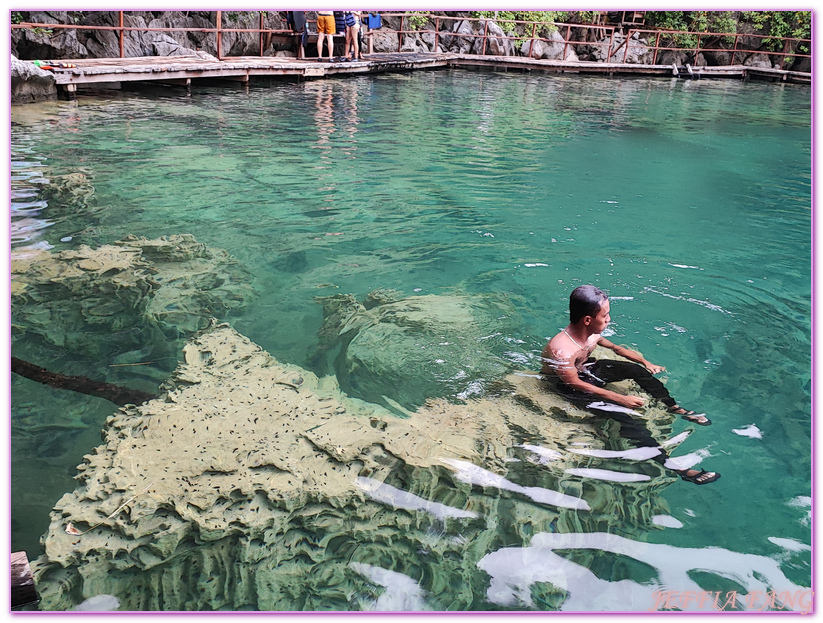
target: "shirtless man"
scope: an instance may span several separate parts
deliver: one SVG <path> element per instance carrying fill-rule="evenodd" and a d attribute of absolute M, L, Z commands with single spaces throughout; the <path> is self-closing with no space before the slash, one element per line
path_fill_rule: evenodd
<path fill-rule="evenodd" d="M 601 336 L 610 321 L 610 305 L 607 295 L 601 290 L 589 284 L 575 289 L 570 296 L 570 324 L 550 340 L 542 353 L 543 363 L 541 374 L 560 393 L 574 402 L 580 403 L 599 417 L 619 422 L 623 436 L 634 441 L 638 446 L 658 448 L 660 452 L 654 459 L 669 468 L 667 455 L 654 440 L 642 421 L 632 417 L 632 410 L 646 404 L 642 397 L 621 394 L 603 387 L 609 383 L 632 378 L 646 392 L 666 405 L 670 412 L 680 415 L 687 420 L 703 426 L 710 425 L 711 421 L 704 414 L 684 409 L 677 404 L 661 382 L 651 375 L 664 371 L 664 367 L 653 364 L 636 352 L 614 344 Z M 690 469 L 674 469 L 683 479 L 698 484 L 706 484 L 720 478 L 719 473 Z M 598 344 L 631 361 L 597 360 L 590 355 Z M 601 402 L 593 401 L 594 397 L 602 398 Z"/>

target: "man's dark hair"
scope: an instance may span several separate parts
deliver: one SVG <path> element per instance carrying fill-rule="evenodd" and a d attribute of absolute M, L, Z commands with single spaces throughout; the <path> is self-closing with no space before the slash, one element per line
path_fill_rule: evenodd
<path fill-rule="evenodd" d="M 570 296 L 569 310 L 570 316 L 570 321 L 573 325 L 586 316 L 595 316 L 600 310 L 602 302 L 608 300 L 607 294 L 595 286 L 589 285 L 583 285 L 574 289 Z"/>

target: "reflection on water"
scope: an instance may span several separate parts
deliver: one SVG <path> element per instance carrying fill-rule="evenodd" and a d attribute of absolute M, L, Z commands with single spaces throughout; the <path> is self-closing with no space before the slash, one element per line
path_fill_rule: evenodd
<path fill-rule="evenodd" d="M 532 426 L 516 426 L 504 462 L 452 460 L 435 469 L 360 475 L 357 500 L 304 525 L 287 522 L 269 550 L 250 538 L 183 544 L 175 559 L 139 576 L 140 608 L 163 607 L 154 587 L 170 580 L 186 608 L 401 609 L 651 609 L 665 606 L 654 591 L 794 591 L 810 584 L 810 151 L 808 89 L 784 85 L 499 75 L 447 71 L 251 88 L 247 97 L 206 88 L 185 98 L 138 95 L 38 106 L 45 124 L 13 110 L 11 240 L 14 257 L 40 249 L 56 254 L 115 243 L 132 234 L 149 238 L 189 233 L 208 248 L 225 249 L 249 274 L 255 294 L 231 324 L 277 357 L 323 375 L 333 372 L 353 392 L 408 416 L 426 398 L 470 399 L 495 390 L 493 379 L 513 370 L 536 369 L 545 340 L 565 324 L 568 291 L 590 281 L 613 294 L 613 340 L 666 365 L 671 393 L 709 413 L 714 425 L 697 430 L 681 420 L 661 420 L 650 410 L 625 415 L 645 418 L 661 448 L 679 447 L 668 466 L 694 465 L 709 456 L 723 479 L 702 488 L 676 479 L 653 460 L 659 448 L 636 448 L 605 429 L 547 444 L 553 426 L 579 426 L 559 411 Z M 111 407 L 95 398 L 49 390 L 15 377 L 12 381 L 12 546 L 36 558 L 52 506 L 73 484 L 75 467 L 96 444 Z M 345 295 L 358 302 L 377 289 L 395 289 L 400 297 L 504 295 L 514 308 L 503 331 L 484 319 L 471 333 L 485 339 L 458 344 L 434 330 L 425 342 L 405 318 L 392 329 L 406 337 L 413 360 L 391 357 L 398 340 L 373 337 L 379 352 L 406 373 L 390 380 L 368 375 L 362 359 L 343 361 L 344 322 L 327 336 L 318 296 Z M 140 321 L 121 343 L 100 326 L 80 322 L 67 343 L 37 337 L 57 334 L 65 320 L 102 307 L 60 300 L 53 322 L 31 305 L 17 306 L 12 353 L 52 369 L 135 386 L 165 381 L 178 358 L 177 308 L 156 310 L 173 340 Z M 193 579 L 210 567 L 221 588 L 204 593 Z M 202 300 L 194 286 L 185 304 L 208 310 L 220 297 Z M 252 596 L 245 573 L 256 574 L 260 591 Z M 464 377 L 442 371 L 457 359 Z M 208 270 L 200 270 L 196 282 L 215 282 Z M 726 608 L 757 608 L 743 601 Z M 37 292 L 48 301 L 49 283 Z"/>
<path fill-rule="evenodd" d="M 746 610 L 779 609 L 810 611 L 811 593 L 808 588 L 796 585 L 784 575 L 778 563 L 771 558 L 738 553 L 721 548 L 688 548 L 637 542 L 615 534 L 600 533 L 536 534 L 528 547 L 503 548 L 487 555 L 477 565 L 492 577 L 487 593 L 489 601 L 500 606 L 524 605 L 537 608 L 560 598 L 560 611 L 607 611 L 624 610 L 651 611 L 660 609 L 703 610 L 723 609 L 729 599 L 729 592 L 735 593 L 730 606 Z M 597 576 L 590 567 L 570 559 L 569 551 L 583 550 L 588 561 L 602 553 L 615 555 L 610 562 L 615 568 L 623 557 L 649 566 L 653 572 L 642 583 L 630 578 L 614 580 Z M 737 587 L 717 598 L 716 591 L 692 578 L 699 571 L 702 578 L 713 575 L 725 579 Z M 769 594 L 778 596 L 772 607 L 768 607 Z M 660 598 L 668 590 L 670 594 Z"/>

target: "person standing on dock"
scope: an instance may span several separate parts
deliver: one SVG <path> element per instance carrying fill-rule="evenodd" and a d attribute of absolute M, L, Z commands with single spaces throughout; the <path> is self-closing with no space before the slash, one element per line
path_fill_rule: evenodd
<path fill-rule="evenodd" d="M 664 371 L 664 367 L 653 364 L 635 351 L 613 344 L 601 335 L 610 322 L 610 305 L 607 294 L 592 285 L 583 285 L 572 291 L 569 304 L 570 324 L 549 341 L 542 354 L 543 365 L 541 370 L 544 380 L 558 393 L 582 406 L 603 420 L 619 423 L 622 437 L 632 440 L 637 446 L 653 448 L 658 451 L 652 458 L 677 473 L 685 480 L 699 484 L 707 484 L 720 478 L 720 473 L 691 469 L 678 469 L 649 431 L 634 409 L 642 406 L 646 400 L 637 396 L 621 394 L 605 388 L 606 383 L 632 379 L 646 392 L 666 405 L 669 411 L 693 423 L 705 426 L 712 424 L 706 415 L 685 409 L 677 404 L 661 381 L 652 375 Z M 628 361 L 604 359 L 598 360 L 591 355 L 597 345 L 611 350 Z"/>
<path fill-rule="evenodd" d="M 348 11 L 344 13 L 346 28 L 346 39 L 344 60 L 364 60 L 360 51 L 359 38 L 361 19 L 361 11 Z"/>
<path fill-rule="evenodd" d="M 322 60 L 322 55 L 324 38 L 328 36 L 328 61 L 332 63 L 333 44 L 333 38 L 336 33 L 335 21 L 334 16 L 334 11 L 317 11 L 317 26 L 318 38 L 317 42 L 318 60 Z"/>

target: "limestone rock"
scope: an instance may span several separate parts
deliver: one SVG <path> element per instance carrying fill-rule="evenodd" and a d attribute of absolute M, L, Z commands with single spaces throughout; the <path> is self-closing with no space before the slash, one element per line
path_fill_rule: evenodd
<path fill-rule="evenodd" d="M 375 30 L 372 35 L 373 39 L 373 51 L 377 53 L 389 53 L 398 51 L 398 38 L 396 33 L 384 32 L 379 30 Z"/>
<path fill-rule="evenodd" d="M 32 63 L 18 60 L 15 56 L 11 56 L 10 76 L 11 80 L 11 103 L 25 103 L 46 100 L 52 100 L 57 98 L 57 93 L 54 75 L 48 71 L 41 69 Z"/>
<path fill-rule="evenodd" d="M 483 22 L 479 22 L 479 33 L 486 31 L 487 37 L 486 36 L 485 54 L 499 56 L 514 56 L 514 40 L 505 37 L 507 36 L 501 26 L 492 20 L 487 20 Z M 476 54 L 481 54 L 483 50 L 483 39 L 482 37 L 475 40 L 474 50 Z"/>
<path fill-rule="evenodd" d="M 763 68 L 772 69 L 772 63 L 769 55 L 763 54 L 751 54 L 743 61 L 743 65 L 752 67 L 757 68 Z"/>
<path fill-rule="evenodd" d="M 653 55 L 648 48 L 646 40 L 640 38 L 639 33 L 633 33 L 627 48 L 625 35 L 616 31 L 612 42 L 610 63 L 650 63 Z M 601 62 L 605 62 L 609 54 L 609 45 L 593 46 L 593 54 L 596 59 Z M 601 42 L 608 43 L 609 39 L 607 38 Z"/>
<path fill-rule="evenodd" d="M 318 299 L 324 306 L 325 321 L 320 333 L 321 348 L 329 350 L 343 344 L 334 364 L 337 376 L 345 391 L 378 403 L 388 386 L 397 388 L 397 393 L 391 399 L 404 405 L 422 404 L 425 399 L 447 388 L 458 398 L 481 392 L 485 383 L 504 375 L 506 365 L 493 355 L 491 346 L 500 336 L 509 334 L 515 323 L 516 313 L 506 298 L 501 296 L 431 295 L 397 298 L 376 290 L 361 304 L 348 294 Z"/>
<path fill-rule="evenodd" d="M 77 249 L 53 253 L 45 251 L 12 259 L 13 323 L 17 330 L 38 334 L 46 343 L 97 356 L 139 349 L 151 343 L 163 343 L 185 337 L 207 326 L 212 316 L 222 317 L 245 304 L 253 295 L 248 272 L 222 249 L 208 249 L 190 235 L 175 235 L 152 240 L 130 236 L 121 241 L 94 249 L 83 244 Z"/>
<path fill-rule="evenodd" d="M 574 49 L 573 44 L 566 45 L 561 34 L 555 30 L 547 36 L 548 42 L 541 39 L 529 39 L 524 41 L 520 49 L 521 55 L 528 56 L 531 48 L 532 57 L 540 59 L 578 61 L 579 59 Z"/>
<path fill-rule="evenodd" d="M 673 479 L 664 477 L 620 487 L 568 476 L 564 469 L 581 461 L 574 448 L 601 448 L 598 430 L 585 421 L 568 421 L 562 398 L 544 395 L 534 374 L 506 379 L 498 397 L 456 405 L 434 400 L 405 420 L 395 417 L 383 408 L 342 395 L 334 380 L 277 361 L 227 325 L 215 325 L 191 340 L 163 398 L 118 410 L 106 422 L 103 441 L 78 468 L 78 487 L 56 503 L 44 541 L 45 555 L 32 564 L 43 610 L 69 609 L 95 595 L 113 595 L 125 610 L 359 610 L 394 604 L 439 610 L 468 608 L 482 592 L 483 573 L 476 563 L 496 547 L 499 531 L 529 541 L 533 531 L 593 531 L 619 524 L 622 535 L 649 530 L 652 515 L 665 511 L 656 492 Z M 391 600 L 391 582 L 377 580 L 395 573 L 420 585 L 419 600 Z M 661 475 L 655 464 L 642 464 L 645 473 Z"/>

